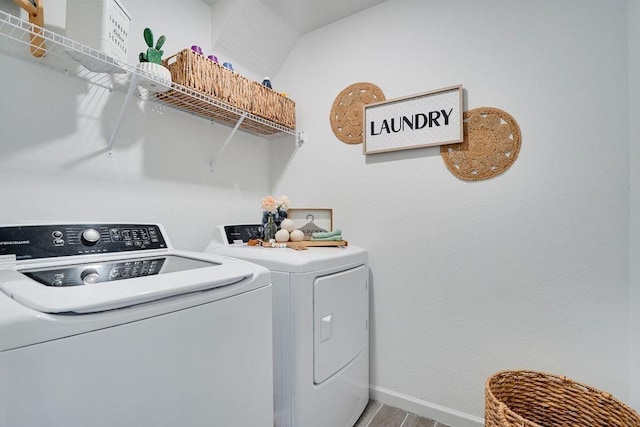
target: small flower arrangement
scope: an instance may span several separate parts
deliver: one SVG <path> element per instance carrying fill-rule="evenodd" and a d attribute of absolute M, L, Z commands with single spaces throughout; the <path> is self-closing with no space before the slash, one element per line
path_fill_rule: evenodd
<path fill-rule="evenodd" d="M 287 217 L 287 211 L 290 205 L 289 199 L 285 196 L 281 196 L 277 199 L 272 196 L 267 196 L 262 199 L 262 207 L 263 213 L 262 217 L 262 221 L 263 228 L 269 220 L 270 215 L 278 228 L 281 222 Z"/>
<path fill-rule="evenodd" d="M 272 213 L 285 212 L 288 210 L 290 203 L 288 197 L 283 195 L 276 199 L 272 196 L 267 196 L 262 199 L 262 211 Z"/>

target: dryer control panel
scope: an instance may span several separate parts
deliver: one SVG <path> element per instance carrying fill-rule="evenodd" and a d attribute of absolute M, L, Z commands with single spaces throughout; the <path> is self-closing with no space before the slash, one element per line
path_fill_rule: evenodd
<path fill-rule="evenodd" d="M 222 237 L 224 241 L 222 242 L 226 245 L 240 244 L 247 243 L 249 240 L 262 238 L 263 229 L 261 224 L 243 224 L 239 225 L 227 225 L 221 226 L 223 230 Z"/>
<path fill-rule="evenodd" d="M 100 254 L 159 249 L 167 249 L 167 243 L 158 224 L 128 224 L 113 223 L 109 224 L 90 224 L 26 225 L 0 226 L 0 255 L 10 256 L 15 254 L 16 260 L 34 259 L 77 255 Z"/>

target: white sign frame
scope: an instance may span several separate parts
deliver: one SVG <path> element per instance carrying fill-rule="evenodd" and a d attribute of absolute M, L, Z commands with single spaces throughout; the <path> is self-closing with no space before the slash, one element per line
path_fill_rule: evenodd
<path fill-rule="evenodd" d="M 463 90 L 461 84 L 414 95 L 370 104 L 363 105 L 363 122 L 364 154 L 372 154 L 463 142 Z"/>

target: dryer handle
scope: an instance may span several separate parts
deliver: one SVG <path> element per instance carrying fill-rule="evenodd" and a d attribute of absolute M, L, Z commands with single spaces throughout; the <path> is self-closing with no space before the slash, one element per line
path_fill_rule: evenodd
<path fill-rule="evenodd" d="M 333 315 L 329 314 L 321 319 L 321 342 L 325 342 L 332 338 L 333 334 L 333 325 L 332 321 Z"/>

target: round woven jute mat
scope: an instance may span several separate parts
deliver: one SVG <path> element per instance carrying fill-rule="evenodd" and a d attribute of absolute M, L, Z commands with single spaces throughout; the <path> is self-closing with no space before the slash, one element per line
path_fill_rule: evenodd
<path fill-rule="evenodd" d="M 521 135 L 519 126 L 513 117 L 506 112 L 497 108 L 487 107 L 483 107 L 470 110 L 464 113 L 464 139 L 463 143 L 445 145 L 441 145 L 441 155 L 449 171 L 462 180 L 474 181 L 492 178 L 506 171 L 516 161 L 521 145 Z"/>
<path fill-rule="evenodd" d="M 358 144 L 363 143 L 363 105 L 384 101 L 386 99 L 381 89 L 372 83 L 360 82 L 349 86 L 340 92 L 334 101 L 330 114 L 330 121 L 333 132 L 340 141 L 349 144 Z"/>

